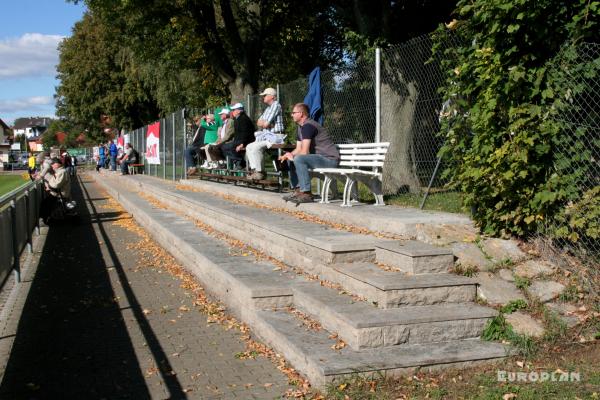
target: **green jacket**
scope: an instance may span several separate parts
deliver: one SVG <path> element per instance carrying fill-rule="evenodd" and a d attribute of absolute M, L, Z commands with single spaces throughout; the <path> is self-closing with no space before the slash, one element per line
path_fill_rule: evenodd
<path fill-rule="evenodd" d="M 215 117 L 215 123 L 211 125 L 208 125 L 205 120 L 201 120 L 201 126 L 205 128 L 204 144 L 211 144 L 217 141 L 218 137 L 218 131 L 219 127 L 223 125 L 223 123 L 218 113 Z"/>

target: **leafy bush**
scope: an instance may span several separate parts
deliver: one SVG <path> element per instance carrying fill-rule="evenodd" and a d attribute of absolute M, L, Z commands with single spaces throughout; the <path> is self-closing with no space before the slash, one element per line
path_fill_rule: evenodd
<path fill-rule="evenodd" d="M 574 144 L 579 135 L 586 135 L 585 128 L 565 133 L 566 124 L 556 116 L 574 95 L 586 89 L 584 85 L 564 85 L 570 78 L 558 65 L 555 69 L 556 57 L 564 43 L 594 37 L 600 18 L 600 7 L 597 1 L 578 0 L 571 2 L 558 2 L 550 0 L 461 0 L 456 7 L 460 20 L 450 25 L 455 32 L 442 27 L 437 31 L 437 43 L 442 43 L 448 34 L 459 34 L 464 45 L 446 51 L 448 78 L 443 92 L 452 105 L 441 125 L 446 142 L 440 152 L 451 167 L 445 173 L 464 191 L 466 206 L 474 206 L 474 217 L 485 233 L 523 235 L 560 214 L 564 205 L 579 198 L 583 187 L 582 180 L 588 177 L 586 163 L 577 163 L 577 157 L 583 154 Z M 573 67 L 592 77 L 598 75 L 598 61 L 592 61 Z M 585 220 L 573 219 L 579 233 L 589 228 L 594 233 L 595 225 Z M 572 49 L 562 54 L 562 59 L 577 60 L 576 51 Z M 569 150 L 563 153 L 557 152 L 558 148 Z"/>

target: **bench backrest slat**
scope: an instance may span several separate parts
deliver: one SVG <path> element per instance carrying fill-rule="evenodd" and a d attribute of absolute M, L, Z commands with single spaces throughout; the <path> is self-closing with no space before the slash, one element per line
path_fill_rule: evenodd
<path fill-rule="evenodd" d="M 385 148 L 389 147 L 390 143 L 388 142 L 381 142 L 379 143 L 366 143 L 346 144 L 337 144 L 338 148 L 342 149 L 343 148 L 374 148 L 381 147 Z"/>
<path fill-rule="evenodd" d="M 340 161 L 339 165 L 341 166 L 360 167 L 381 167 L 385 164 L 384 163 L 383 161 Z"/>
<path fill-rule="evenodd" d="M 338 144 L 337 146 L 340 153 L 340 166 L 349 167 L 371 167 L 378 168 L 383 166 L 386 154 L 389 146 L 389 142 L 384 142 L 380 143 L 370 143 L 348 144 Z"/>
<path fill-rule="evenodd" d="M 381 161 L 385 160 L 385 154 L 341 154 L 341 160 L 356 161 L 376 161 L 381 160 Z"/>

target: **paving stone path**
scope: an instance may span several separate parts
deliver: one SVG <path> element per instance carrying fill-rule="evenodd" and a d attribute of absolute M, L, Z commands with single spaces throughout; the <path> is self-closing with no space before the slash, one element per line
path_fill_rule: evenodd
<path fill-rule="evenodd" d="M 181 288 L 179 279 L 158 268 L 140 268 L 138 264 L 141 256 L 137 250 L 127 249 L 140 238 L 114 222 L 122 217 L 118 211 L 110 208 L 108 197 L 94 182 L 84 182 L 74 190 L 82 214 L 81 221 L 75 225 L 52 226 L 47 232 L 44 245 L 34 255 L 34 265 L 24 272 L 22 287 L 10 309 L 3 312 L 7 319 L 1 323 L 0 352 L 2 382 L 0 389 L 0 398 L 39 398 L 228 399 L 278 399 L 289 387 L 286 377 L 267 358 L 240 359 L 235 356 L 246 349 L 239 331 L 207 322 L 207 316 L 194 308 L 192 295 Z"/>

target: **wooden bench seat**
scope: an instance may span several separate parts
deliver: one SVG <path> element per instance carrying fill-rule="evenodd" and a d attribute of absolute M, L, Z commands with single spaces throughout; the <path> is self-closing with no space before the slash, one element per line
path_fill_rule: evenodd
<path fill-rule="evenodd" d="M 143 173 L 144 168 L 144 164 L 138 163 L 134 164 L 128 164 L 128 173 L 131 175 L 135 175 L 139 172 L 141 172 Z"/>
<path fill-rule="evenodd" d="M 329 193 L 331 184 L 336 178 L 345 177 L 346 179 L 344 189 L 342 206 L 347 207 L 351 206 L 351 196 L 353 189 L 357 182 L 361 182 L 368 186 L 375 197 L 375 205 L 379 206 L 384 205 L 382 187 L 382 169 L 389 146 L 389 142 L 381 143 L 337 144 L 340 154 L 340 162 L 338 168 L 317 168 L 312 170 L 313 173 L 317 173 L 324 176 L 324 181 L 321 192 L 321 203 L 329 203 Z"/>

